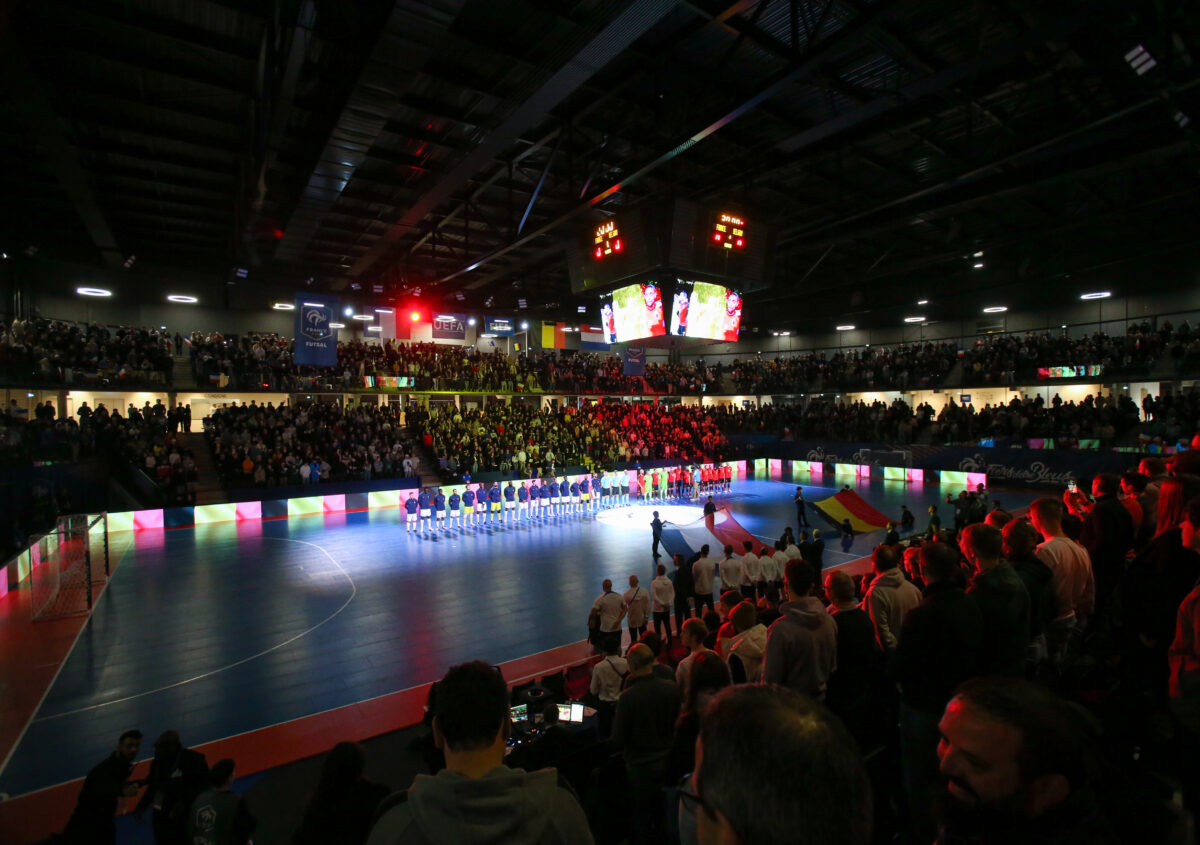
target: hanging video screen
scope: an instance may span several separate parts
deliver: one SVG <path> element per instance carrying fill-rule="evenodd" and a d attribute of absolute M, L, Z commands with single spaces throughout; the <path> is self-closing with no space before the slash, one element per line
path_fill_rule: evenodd
<path fill-rule="evenodd" d="M 688 287 L 679 288 L 673 298 L 670 334 L 690 338 L 734 342 L 738 339 L 742 314 L 742 298 L 738 292 L 720 285 L 696 281 Z"/>
<path fill-rule="evenodd" d="M 626 286 L 613 292 L 611 302 L 605 302 L 601 310 L 603 326 L 607 342 L 612 343 L 626 342 L 646 338 L 666 335 L 666 329 L 661 291 L 658 285 L 649 282 Z"/>

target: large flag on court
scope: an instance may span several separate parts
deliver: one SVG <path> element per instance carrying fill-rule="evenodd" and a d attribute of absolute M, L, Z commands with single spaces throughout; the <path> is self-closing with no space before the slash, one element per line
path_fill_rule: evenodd
<path fill-rule="evenodd" d="M 843 490 L 828 498 L 814 503 L 815 508 L 832 524 L 838 527 L 847 517 L 856 532 L 868 532 L 883 529 L 889 523 L 897 524 L 898 520 L 891 519 L 872 507 L 855 492 L 851 490 Z"/>
<path fill-rule="evenodd" d="M 580 326 L 581 349 L 588 351 L 608 351 L 609 345 L 606 341 L 603 328 L 586 325 Z"/>

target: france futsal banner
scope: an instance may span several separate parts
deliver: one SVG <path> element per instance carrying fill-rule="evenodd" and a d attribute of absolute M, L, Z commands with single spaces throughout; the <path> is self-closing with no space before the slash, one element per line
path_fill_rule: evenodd
<path fill-rule="evenodd" d="M 294 325 L 295 349 L 293 358 L 296 365 L 331 367 L 337 365 L 337 329 L 331 326 L 338 314 L 339 300 L 335 297 L 308 294 L 295 296 Z"/>
<path fill-rule="evenodd" d="M 635 347 L 631 346 L 626 348 L 624 361 L 623 374 L 631 376 L 644 376 L 646 359 L 646 351 L 645 347 Z"/>

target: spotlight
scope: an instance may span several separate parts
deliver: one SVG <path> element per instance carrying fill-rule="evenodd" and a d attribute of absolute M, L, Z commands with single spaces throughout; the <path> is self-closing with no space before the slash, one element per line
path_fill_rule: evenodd
<path fill-rule="evenodd" d="M 419 311 L 415 311 L 410 312 L 410 320 L 415 323 L 420 321 L 421 315 Z"/>
<path fill-rule="evenodd" d="M 472 317 L 469 317 L 467 321 L 467 325 L 472 327 L 476 325 L 476 318 Z"/>
<path fill-rule="evenodd" d="M 354 313 L 354 309 L 350 306 L 346 306 L 343 310 L 344 316 L 348 317 L 352 317 Z"/>
<path fill-rule="evenodd" d="M 528 322 L 524 321 L 523 320 L 520 324 L 521 331 L 522 330 L 528 330 L 529 326 Z"/>

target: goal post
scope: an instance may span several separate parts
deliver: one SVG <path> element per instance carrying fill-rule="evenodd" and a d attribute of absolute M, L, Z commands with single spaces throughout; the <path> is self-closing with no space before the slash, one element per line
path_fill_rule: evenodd
<path fill-rule="evenodd" d="M 98 585 L 105 583 L 110 572 L 108 525 L 107 512 L 95 515 L 76 514 L 59 517 L 55 529 L 37 538 L 31 547 L 30 593 L 33 621 L 42 621 L 89 613 L 93 606 Z"/>

